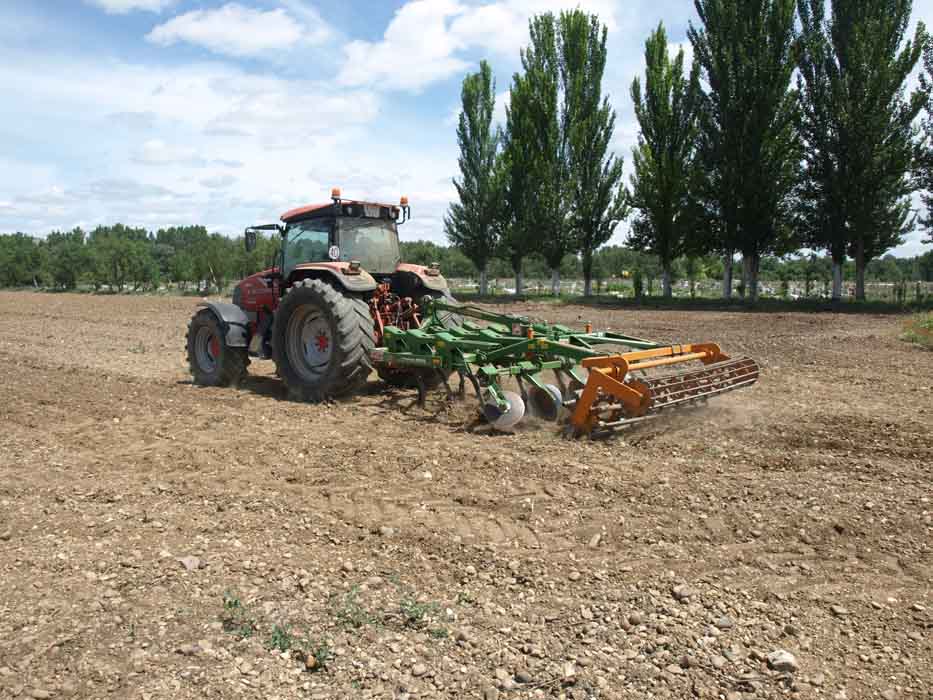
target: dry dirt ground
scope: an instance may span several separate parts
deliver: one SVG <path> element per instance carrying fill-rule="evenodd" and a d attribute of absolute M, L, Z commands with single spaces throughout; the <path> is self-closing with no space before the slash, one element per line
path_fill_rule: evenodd
<path fill-rule="evenodd" d="M 686 698 L 930 698 L 933 685 L 933 489 L 933 354 L 898 340 L 902 319 L 884 316 L 623 311 L 521 304 L 512 310 L 672 341 L 718 341 L 729 353 L 754 355 L 764 366 L 758 386 L 711 401 L 707 408 L 605 441 L 567 441 L 550 425 L 531 426 L 509 436 L 474 427 L 471 410 L 436 397 L 419 410 L 411 392 L 388 390 L 374 379 L 359 400 L 331 405 L 289 403 L 269 367 L 253 364 L 253 377 L 238 389 L 203 389 L 190 384 L 182 349 L 193 299 L 1 293 L 0 309 L 0 698 Z"/>

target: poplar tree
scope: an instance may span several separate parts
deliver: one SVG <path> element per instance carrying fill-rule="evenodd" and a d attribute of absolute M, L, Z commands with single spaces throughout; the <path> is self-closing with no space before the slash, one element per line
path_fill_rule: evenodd
<path fill-rule="evenodd" d="M 623 184 L 623 159 L 614 155 L 610 149 L 615 123 L 615 113 L 601 89 L 606 62 L 607 31 L 595 15 L 589 15 L 580 10 L 562 12 L 560 16 L 560 78 L 563 90 L 562 130 L 566 144 L 564 157 L 568 170 L 567 177 L 570 189 L 569 206 L 575 247 L 581 254 L 585 296 L 591 296 L 595 251 L 610 239 L 617 224 L 628 216 L 628 203 Z"/>
<path fill-rule="evenodd" d="M 500 246 L 502 254 L 509 262 L 515 276 L 515 295 L 523 295 L 523 261 L 528 254 L 540 250 L 541 234 L 537 227 L 540 220 L 541 186 L 541 174 L 546 171 L 539 151 L 531 147 L 536 129 L 535 118 L 537 111 L 535 89 L 526 74 L 514 73 L 512 82 L 510 104 L 506 110 L 506 125 L 504 134 L 502 155 L 497 164 L 498 175 L 503 183 L 502 200 L 497 225 L 500 231 Z"/>
<path fill-rule="evenodd" d="M 529 23 L 530 44 L 522 53 L 523 79 L 528 101 L 525 106 L 529 109 L 527 128 L 522 133 L 522 147 L 531 151 L 537 182 L 535 189 L 533 209 L 528 214 L 538 235 L 537 250 L 542 253 L 552 273 L 552 295 L 560 295 L 560 266 L 563 259 L 573 246 L 569 224 L 568 200 L 570 192 L 569 165 L 567 154 L 568 141 L 565 75 L 559 55 L 559 46 L 563 41 L 556 18 L 551 12 L 532 17 Z"/>
<path fill-rule="evenodd" d="M 497 221 L 500 208 L 500 180 L 497 176 L 496 160 L 500 139 L 499 129 L 492 126 L 495 103 L 495 84 L 489 64 L 483 60 L 479 72 L 467 75 L 462 84 L 461 97 L 462 109 L 458 119 L 457 138 L 460 149 L 459 165 L 461 178 L 452 180 L 459 200 L 451 204 L 444 221 L 447 238 L 471 260 L 479 271 L 480 278 L 479 291 L 482 296 L 487 294 L 487 268 L 498 243 Z"/>
<path fill-rule="evenodd" d="M 791 79 L 797 64 L 797 40 L 795 28 L 795 0 L 694 0 L 702 27 L 689 26 L 688 34 L 709 89 L 704 112 L 704 159 L 712 169 L 711 181 L 718 208 L 723 218 L 725 262 L 728 269 L 736 248 L 742 253 L 744 282 L 752 301 L 757 300 L 759 263 L 763 254 L 784 252 L 800 158 L 799 139 L 795 129 L 798 116 L 796 92 L 790 90 Z"/>
<path fill-rule="evenodd" d="M 645 43 L 646 73 L 644 95 L 638 76 L 632 82 L 631 95 L 640 129 L 638 144 L 633 150 L 635 172 L 632 177 L 631 205 L 639 214 L 629 240 L 633 247 L 650 251 L 659 257 L 662 269 L 662 289 L 664 297 L 671 298 L 672 262 L 686 251 L 687 239 L 691 230 L 690 203 L 691 174 L 694 167 L 701 93 L 699 79 L 699 64 L 694 60 L 689 76 L 684 76 L 684 53 L 682 48 L 672 61 L 668 49 L 668 39 L 662 23 Z"/>

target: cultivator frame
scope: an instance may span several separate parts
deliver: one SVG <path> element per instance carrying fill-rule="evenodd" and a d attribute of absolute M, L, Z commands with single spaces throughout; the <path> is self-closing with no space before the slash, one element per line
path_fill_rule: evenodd
<path fill-rule="evenodd" d="M 472 384 L 486 419 L 496 428 L 509 430 L 523 418 L 527 406 L 538 417 L 556 419 L 569 410 L 569 430 L 576 435 L 599 435 L 655 417 L 665 410 L 699 402 L 728 391 L 750 386 L 759 378 L 759 364 L 747 357 L 731 359 L 714 343 L 670 345 L 612 332 L 594 332 L 588 323 L 583 332 L 561 325 L 534 321 L 526 317 L 494 313 L 476 306 L 453 304 L 428 297 L 422 301 L 423 317 L 422 327 L 403 330 L 390 325 L 384 328 L 384 346 L 370 352 L 374 363 L 388 368 L 412 370 L 419 384 L 419 399 L 424 402 L 424 373 L 438 372 L 450 394 L 449 375 L 455 371 L 459 377 L 459 392 L 462 396 L 467 380 Z M 647 371 L 693 362 L 704 366 L 650 377 Z M 446 328 L 437 315 L 445 312 L 465 317 L 461 324 Z M 509 376 L 517 382 L 520 394 L 505 390 L 500 383 Z M 553 372 L 557 385 L 544 382 L 544 372 Z M 625 348 L 627 352 L 606 352 L 604 345 Z"/>

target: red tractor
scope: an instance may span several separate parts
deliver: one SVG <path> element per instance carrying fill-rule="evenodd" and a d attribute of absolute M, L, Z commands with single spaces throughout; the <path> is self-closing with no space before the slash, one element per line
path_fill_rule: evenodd
<path fill-rule="evenodd" d="M 197 384 L 212 386 L 236 385 L 245 375 L 251 358 L 272 359 L 292 398 L 313 401 L 349 394 L 362 386 L 374 367 L 369 352 L 382 344 L 383 329 L 390 325 L 404 330 L 417 329 L 422 323 L 421 301 L 425 296 L 451 298 L 446 281 L 435 264 L 428 267 L 400 262 L 398 227 L 410 218 L 410 209 L 404 196 L 398 206 L 342 199 L 338 189 L 332 191 L 332 202 L 293 209 L 280 216 L 284 225 L 274 224 L 250 227 L 244 232 L 247 251 L 255 248 L 258 231 L 276 231 L 282 238 L 273 267 L 243 279 L 234 290 L 232 303 L 203 302 L 188 326 L 187 349 L 190 370 Z M 380 368 L 380 377 L 393 384 L 411 386 L 433 380 L 439 373 Z M 454 326 L 457 320 L 451 315 L 448 322 Z"/>

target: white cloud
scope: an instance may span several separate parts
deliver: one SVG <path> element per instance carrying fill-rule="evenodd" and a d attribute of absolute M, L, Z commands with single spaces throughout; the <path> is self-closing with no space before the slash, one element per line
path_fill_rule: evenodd
<path fill-rule="evenodd" d="M 125 14 L 135 10 L 140 10 L 152 12 L 160 12 L 165 9 L 174 4 L 177 0 L 85 0 L 89 3 L 102 9 L 109 14 Z"/>
<path fill-rule="evenodd" d="M 212 189 L 225 189 L 234 184 L 237 180 L 237 178 L 228 174 L 218 174 L 201 179 L 200 182 L 204 187 Z"/>
<path fill-rule="evenodd" d="M 321 44 L 331 36 L 331 30 L 320 18 L 307 26 L 299 22 L 284 9 L 280 8 L 264 11 L 245 7 L 236 3 L 229 3 L 220 8 L 209 10 L 196 10 L 177 16 L 153 29 L 146 37 L 148 41 L 163 46 L 169 46 L 181 42 L 189 43 L 203 47 L 216 53 L 240 57 L 252 57 L 273 54 L 298 43 Z M 303 14 L 312 13 L 311 9 L 303 5 Z"/>
<path fill-rule="evenodd" d="M 465 71 L 471 64 L 462 54 L 472 48 L 517 60 L 519 50 L 528 41 L 528 20 L 535 14 L 548 11 L 558 12 L 567 8 L 565 0 L 502 0 L 481 5 L 471 5 L 453 0 L 409 0 L 396 13 L 380 42 L 352 41 L 345 48 L 345 60 L 337 80 L 346 85 L 371 85 L 417 92 L 430 84 Z M 615 0 L 582 0 L 577 4 L 581 9 L 598 14 L 611 32 L 617 27 Z"/>
<path fill-rule="evenodd" d="M 412 0 L 397 11 L 385 32 L 383 40 L 375 43 L 359 40 L 350 42 L 345 48 L 346 60 L 337 78 L 340 84 L 352 86 L 385 84 L 403 89 L 418 90 L 430 83 L 464 71 L 468 63 L 451 55 L 460 47 L 448 30 L 447 24 L 450 17 L 462 11 L 462 6 L 451 0 Z"/>
<path fill-rule="evenodd" d="M 506 111 L 511 102 L 511 90 L 506 91 L 495 94 L 495 105 L 493 115 L 493 121 L 494 125 L 498 125 L 504 129 L 506 125 L 507 114 Z"/>
<path fill-rule="evenodd" d="M 201 166 L 206 164 L 205 159 L 197 154 L 193 148 L 186 148 L 171 145 L 160 139 L 151 139 L 145 141 L 133 157 L 134 162 L 149 165 L 166 165 L 177 164 L 193 166 Z"/>

